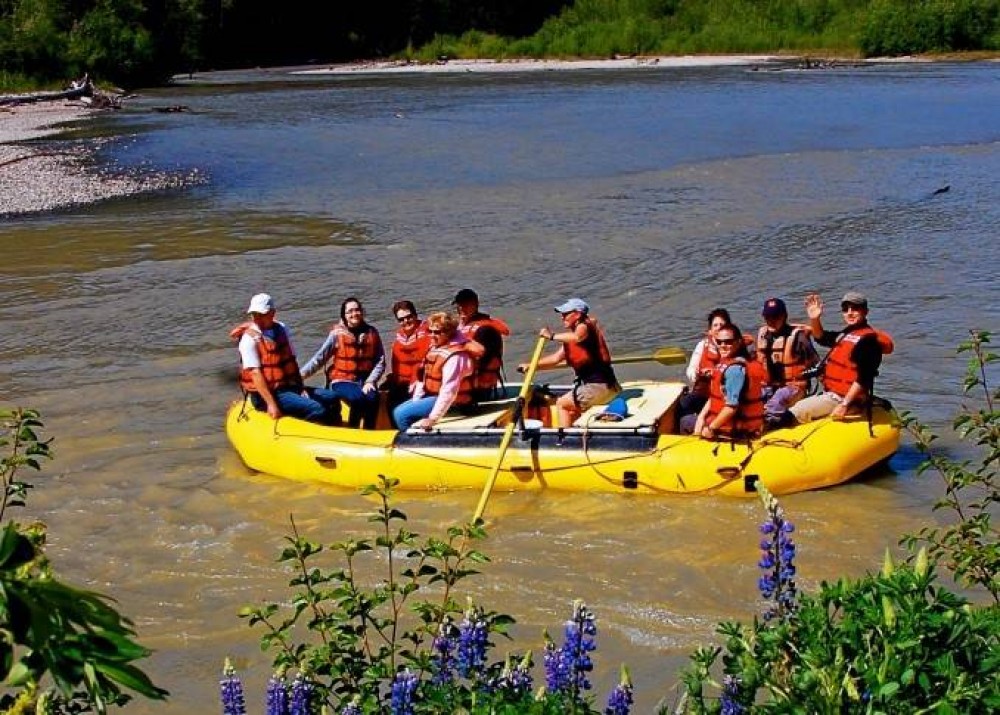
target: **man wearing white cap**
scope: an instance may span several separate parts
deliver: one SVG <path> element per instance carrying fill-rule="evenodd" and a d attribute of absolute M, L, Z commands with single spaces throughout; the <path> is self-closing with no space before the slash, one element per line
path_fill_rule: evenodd
<path fill-rule="evenodd" d="M 589 305 L 579 298 L 572 298 L 554 309 L 561 315 L 565 331 L 555 333 L 547 327 L 540 329 L 539 336 L 561 344 L 555 352 L 541 358 L 538 362 L 538 368 L 551 368 L 567 365 L 573 369 L 576 376 L 573 389 L 558 398 L 556 403 L 559 413 L 559 427 L 570 427 L 581 414 L 592 406 L 608 404 L 621 391 L 611 363 L 611 355 L 603 331 L 596 320 L 589 315 Z M 522 362 L 517 369 L 521 372 L 526 371 L 528 365 Z"/>
<path fill-rule="evenodd" d="M 823 392 L 803 399 L 790 407 L 790 412 L 798 422 L 807 422 L 829 416 L 835 420 L 841 420 L 850 414 L 859 414 L 864 408 L 869 406 L 875 379 L 882 361 L 883 351 L 888 352 L 892 347 L 883 347 L 879 334 L 867 323 L 868 299 L 860 292 L 848 291 L 841 300 L 841 310 L 846 327 L 839 332 L 825 330 L 822 324 L 823 302 L 818 294 L 807 295 L 805 304 L 812 334 L 818 344 L 832 349 L 824 361 L 823 378 Z"/>
<path fill-rule="evenodd" d="M 251 320 L 235 328 L 230 335 L 239 339 L 238 347 L 241 361 L 240 384 L 256 409 L 267 412 L 270 417 L 277 419 L 285 415 L 319 423 L 327 422 L 328 408 L 306 395 L 288 329 L 280 322 L 275 320 L 275 305 L 270 295 L 261 293 L 253 296 L 247 311 Z"/>

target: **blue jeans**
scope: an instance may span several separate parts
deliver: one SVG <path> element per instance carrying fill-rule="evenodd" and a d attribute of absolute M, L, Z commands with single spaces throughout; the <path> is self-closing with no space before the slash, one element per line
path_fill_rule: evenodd
<path fill-rule="evenodd" d="M 328 406 L 321 401 L 302 396 L 299 391 L 287 388 L 279 388 L 272 393 L 279 408 L 283 415 L 321 424 L 328 423 Z M 255 409 L 266 412 L 267 406 L 264 400 L 255 392 L 250 392 L 250 399 Z"/>
<path fill-rule="evenodd" d="M 393 412 L 393 420 L 397 427 L 401 431 L 405 431 L 418 421 L 430 415 L 436 401 L 437 395 L 415 399 L 411 399 L 404 402 L 397 406 Z"/>
<path fill-rule="evenodd" d="M 365 394 L 360 383 L 345 380 L 332 382 L 327 388 L 319 388 L 313 391 L 315 399 L 325 404 L 336 406 L 341 400 L 347 403 L 350 407 L 348 423 L 349 427 L 359 427 L 363 420 L 366 427 L 374 430 L 379 404 L 379 392 L 375 390 Z"/>

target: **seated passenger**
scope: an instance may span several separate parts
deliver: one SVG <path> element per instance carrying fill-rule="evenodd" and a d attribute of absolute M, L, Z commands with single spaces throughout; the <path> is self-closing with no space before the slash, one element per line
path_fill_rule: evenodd
<path fill-rule="evenodd" d="M 458 330 L 469 342 L 468 351 L 475 362 L 473 379 L 473 401 L 480 402 L 499 398 L 503 396 L 502 384 L 503 352 L 503 338 L 510 335 L 510 329 L 504 322 L 480 311 L 478 294 L 470 288 L 462 288 L 456 295 L 452 303 L 456 306 L 458 317 Z"/>
<path fill-rule="evenodd" d="M 621 390 L 611 363 L 611 355 L 603 331 L 596 320 L 589 315 L 589 306 L 580 298 L 572 298 L 554 309 L 561 314 L 564 327 L 563 331 L 555 333 L 547 327 L 541 329 L 539 335 L 561 345 L 555 352 L 541 358 L 538 362 L 539 368 L 549 368 L 567 365 L 573 369 L 575 375 L 574 388 L 557 399 L 560 427 L 569 427 L 591 406 L 609 404 Z M 522 362 L 518 367 L 519 372 L 525 372 L 529 366 Z"/>
<path fill-rule="evenodd" d="M 467 340 L 457 332 L 457 320 L 447 313 L 438 312 L 430 315 L 427 322 L 432 345 L 423 362 L 421 379 L 413 384 L 412 398 L 398 405 L 393 412 L 393 419 L 399 431 L 405 431 L 413 426 L 430 431 L 452 406 L 472 403 L 472 387 L 473 361 L 467 350 Z"/>
<path fill-rule="evenodd" d="M 763 393 L 766 427 L 773 428 L 791 421 L 787 410 L 807 394 L 809 381 L 805 371 L 818 363 L 818 356 L 810 338 L 810 332 L 806 326 L 789 324 L 785 303 L 779 298 L 771 298 L 764 303 L 762 313 L 765 323 L 758 331 L 756 341 L 756 357 L 767 372 Z"/>
<path fill-rule="evenodd" d="M 709 384 L 713 369 L 718 364 L 720 357 L 719 351 L 715 342 L 715 337 L 722 328 L 731 324 L 730 315 L 726 309 L 717 308 L 708 313 L 706 337 L 699 341 L 692 353 L 686 372 L 690 388 L 678 401 L 678 418 L 682 420 L 687 415 L 697 415 L 707 402 Z M 693 429 L 694 417 L 689 421 L 689 427 Z"/>
<path fill-rule="evenodd" d="M 835 420 L 841 420 L 850 414 L 859 414 L 863 408 L 869 407 L 875 380 L 884 354 L 892 352 L 892 342 L 888 335 L 875 330 L 867 323 L 868 309 L 867 298 L 859 292 L 850 291 L 843 296 L 841 303 L 842 314 L 846 327 L 839 332 L 824 330 L 822 323 L 823 303 L 818 294 L 811 294 L 806 299 L 806 309 L 812 333 L 819 345 L 832 348 L 824 362 L 822 381 L 824 392 L 803 399 L 789 409 L 797 422 L 807 422 L 829 416 Z"/>
<path fill-rule="evenodd" d="M 388 405 L 390 410 L 410 397 L 411 384 L 417 380 L 417 373 L 431 345 L 431 341 L 425 322 L 421 322 L 414 304 L 408 300 L 401 300 L 393 304 L 392 311 L 399 325 L 390 353 L 389 373 L 383 385 L 388 390 Z"/>
<path fill-rule="evenodd" d="M 275 305 L 270 295 L 262 293 L 253 296 L 247 311 L 251 320 L 236 327 L 229 335 L 239 341 L 238 348 L 241 362 L 240 383 L 255 409 L 266 412 L 274 420 L 285 415 L 323 424 L 328 421 L 331 405 L 310 398 L 305 392 L 290 334 L 285 325 L 275 319 Z"/>
<path fill-rule="evenodd" d="M 763 425 L 763 403 L 761 399 L 761 389 L 764 378 L 764 370 L 758 361 L 749 359 L 745 343 L 738 327 L 729 325 L 720 330 L 715 340 L 720 352 L 720 361 L 713 370 L 709 386 L 709 398 L 696 419 L 691 433 L 706 439 L 752 439 L 761 433 Z"/>
<path fill-rule="evenodd" d="M 374 429 L 379 403 L 378 382 L 385 369 L 384 349 L 377 329 L 365 322 L 363 306 L 357 298 L 349 297 L 343 301 L 340 311 L 341 320 L 333 325 L 326 339 L 320 348 L 302 368 L 301 375 L 305 379 L 326 367 L 326 388 L 314 390 L 314 397 L 325 403 L 335 403 L 341 399 L 350 406 L 349 427 L 359 427 L 363 419 L 366 428 Z"/>

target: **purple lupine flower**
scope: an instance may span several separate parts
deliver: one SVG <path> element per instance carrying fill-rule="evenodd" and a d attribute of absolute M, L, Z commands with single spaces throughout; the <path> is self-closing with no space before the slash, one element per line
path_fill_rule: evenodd
<path fill-rule="evenodd" d="M 391 687 L 391 700 L 390 705 L 391 715 L 414 715 L 413 701 L 419 681 L 416 674 L 406 668 L 396 674 Z"/>
<path fill-rule="evenodd" d="M 456 658 L 457 671 L 462 677 L 472 679 L 481 672 L 486 663 L 488 646 L 489 624 L 481 608 L 470 605 L 463 620 L 458 627 L 458 640 Z"/>
<path fill-rule="evenodd" d="M 315 685 L 305 676 L 301 673 L 298 673 L 292 683 L 289 708 L 289 715 L 312 715 L 312 706 L 315 693 Z"/>
<path fill-rule="evenodd" d="M 280 671 L 273 674 L 268 681 L 266 693 L 266 715 L 289 715 L 289 698 L 287 682 L 283 672 Z"/>
<path fill-rule="evenodd" d="M 246 711 L 243 685 L 235 671 L 228 657 L 224 663 L 223 677 L 220 681 L 220 692 L 223 715 L 246 715 Z"/>
<path fill-rule="evenodd" d="M 438 634 L 432 642 L 431 667 L 432 677 L 432 683 L 436 685 L 447 685 L 454 681 L 455 658 L 454 653 L 458 645 L 458 630 L 451 621 L 450 617 L 446 617 L 441 624 Z"/>
<path fill-rule="evenodd" d="M 489 692 L 503 692 L 512 700 L 525 696 L 531 692 L 533 685 L 533 679 L 531 674 L 532 660 L 532 655 L 529 650 L 516 665 L 512 657 L 508 656 L 500 673 L 488 686 Z"/>
<path fill-rule="evenodd" d="M 593 670 L 593 664 L 589 654 L 596 649 L 595 637 L 597 632 L 594 615 L 589 611 L 583 601 L 574 601 L 573 618 L 565 624 L 563 645 L 557 648 L 551 639 L 547 639 L 544 657 L 547 688 L 550 692 L 564 692 L 576 697 L 581 690 L 590 690 L 591 684 L 587 674 Z"/>
<path fill-rule="evenodd" d="M 614 687 L 609 695 L 604 715 L 629 715 L 633 701 L 633 687 L 627 670 L 623 664 L 621 671 L 621 675 L 619 683 Z"/>
<path fill-rule="evenodd" d="M 763 485 L 758 485 L 758 491 L 768 514 L 768 520 L 761 525 L 760 532 L 766 537 L 759 542 L 762 553 L 758 565 L 764 573 L 758 580 L 758 587 L 764 599 L 774 603 L 763 611 L 763 618 L 768 621 L 776 618 L 783 621 L 790 617 L 797 608 L 797 590 L 794 578 L 796 571 L 793 561 L 796 553 L 796 549 L 791 536 L 795 528 L 793 524 L 785 519 L 784 511 L 776 499 Z"/>
<path fill-rule="evenodd" d="M 559 647 L 546 635 L 543 659 L 546 676 L 546 688 L 549 693 L 567 692 L 571 688 L 572 674 L 572 665 L 563 649 Z"/>
<path fill-rule="evenodd" d="M 748 711 L 741 701 L 741 690 L 742 682 L 738 677 L 730 675 L 726 675 L 723 680 L 723 687 L 720 699 L 721 710 L 719 715 L 743 715 Z"/>

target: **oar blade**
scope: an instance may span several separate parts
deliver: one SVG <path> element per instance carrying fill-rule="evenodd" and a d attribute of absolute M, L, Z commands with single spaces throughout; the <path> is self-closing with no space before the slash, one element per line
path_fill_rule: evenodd
<path fill-rule="evenodd" d="M 676 347 L 665 347 L 659 349 L 654 353 L 653 358 L 655 361 L 663 365 L 674 365 L 685 364 L 687 361 L 687 355 L 683 349 Z"/>
<path fill-rule="evenodd" d="M 621 356 L 615 356 L 611 359 L 613 364 L 626 364 L 646 362 L 657 362 L 664 365 L 670 365 L 685 364 L 687 360 L 687 356 L 684 350 L 678 347 L 662 347 L 650 354 L 629 355 Z"/>

